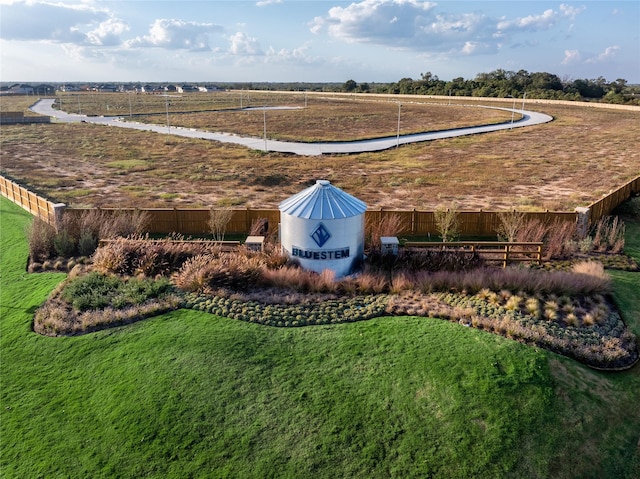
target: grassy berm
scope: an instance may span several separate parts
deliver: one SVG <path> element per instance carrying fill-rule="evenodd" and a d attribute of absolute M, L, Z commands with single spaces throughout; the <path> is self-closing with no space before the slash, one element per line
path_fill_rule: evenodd
<path fill-rule="evenodd" d="M 640 367 L 621 373 L 599 373 L 565 358 L 487 333 L 440 320 L 408 317 L 386 318 L 337 325 L 296 328 L 274 328 L 217 317 L 205 313 L 181 310 L 122 327 L 76 337 L 44 337 L 31 332 L 33 313 L 64 275 L 47 273 L 26 274 L 27 247 L 23 230 L 32 218 L 5 199 L 0 199 L 0 345 L 1 349 L 0 476 L 4 478 L 147 478 L 390 478 L 639 478 Z M 617 301 L 635 333 L 640 333 L 640 273 L 614 273 Z M 627 227 L 629 250 L 640 260 L 640 225 L 632 222 Z"/>

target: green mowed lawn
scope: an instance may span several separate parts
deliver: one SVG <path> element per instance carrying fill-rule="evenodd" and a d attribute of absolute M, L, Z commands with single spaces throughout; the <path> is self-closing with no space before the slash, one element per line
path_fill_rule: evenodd
<path fill-rule="evenodd" d="M 638 456 L 640 375 L 637 368 L 626 373 L 597 373 L 573 361 L 496 336 L 440 320 L 407 317 L 387 318 L 337 325 L 282 329 L 241 322 L 184 309 L 124 327 L 73 338 L 45 338 L 31 332 L 32 313 L 64 276 L 60 274 L 25 274 L 27 250 L 23 231 L 31 216 L 3 198 L 0 202 L 0 349 L 1 355 L 0 476 L 8 478 L 66 477 L 285 478 L 311 477 L 564 478 L 583 477 L 638 478 Z M 616 274 L 616 284 L 630 282 L 622 291 L 624 311 L 636 332 L 640 332 L 639 300 L 632 295 L 640 283 L 636 274 Z"/>

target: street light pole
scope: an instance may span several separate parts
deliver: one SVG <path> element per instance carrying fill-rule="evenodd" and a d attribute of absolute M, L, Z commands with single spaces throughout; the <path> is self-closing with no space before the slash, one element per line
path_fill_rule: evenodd
<path fill-rule="evenodd" d="M 398 102 L 398 113 L 397 132 L 397 143 L 396 148 L 400 147 L 399 146 L 400 127 L 401 113 L 401 104 L 402 103 Z"/>
<path fill-rule="evenodd" d="M 166 117 L 167 125 L 167 132 L 170 133 L 170 123 L 169 118 L 168 101 L 168 97 L 165 96 Z"/>
<path fill-rule="evenodd" d="M 263 109 L 263 114 L 264 134 L 264 149 L 266 153 L 268 151 L 267 146 L 267 135 L 266 116 L 266 106 L 264 106 Z"/>
<path fill-rule="evenodd" d="M 514 128 L 513 127 L 515 111 L 515 97 L 509 95 L 505 98 L 512 98 L 513 100 L 512 111 L 510 129 Z"/>

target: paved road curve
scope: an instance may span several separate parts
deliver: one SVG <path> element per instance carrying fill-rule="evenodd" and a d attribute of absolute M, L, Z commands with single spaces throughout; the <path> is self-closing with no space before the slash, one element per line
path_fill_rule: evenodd
<path fill-rule="evenodd" d="M 375 139 L 343 142 L 330 142 L 308 143 L 289 142 L 251 137 L 243 137 L 228 133 L 202 131 L 188 128 L 123 121 L 122 117 L 95 117 L 68 113 L 53 109 L 54 99 L 42 99 L 32 106 L 31 110 L 37 113 L 53 117 L 62 122 L 83 122 L 143 130 L 194 138 L 198 138 L 242 145 L 252 149 L 271 151 L 309 156 L 328 154 L 359 153 L 385 150 L 404 144 L 483 133 L 535 125 L 549 122 L 553 120 L 551 116 L 541 113 L 523 110 L 513 110 L 508 108 L 488 107 L 482 106 L 482 108 L 493 108 L 522 114 L 523 118 L 517 121 L 497 124 L 460 128 L 448 130 L 379 138 Z"/>

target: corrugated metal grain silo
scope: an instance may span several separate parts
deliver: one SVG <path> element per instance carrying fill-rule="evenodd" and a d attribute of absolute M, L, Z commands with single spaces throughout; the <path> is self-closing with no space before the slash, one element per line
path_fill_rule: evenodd
<path fill-rule="evenodd" d="M 364 215 L 367 208 L 365 203 L 330 184 L 328 180 L 318 180 L 316 184 L 285 200 L 279 205 L 281 221 L 280 230 L 281 246 L 292 259 L 298 260 L 304 269 L 320 272 L 327 269 L 334 271 L 336 279 L 352 274 L 356 264 L 362 260 L 364 253 Z"/>

